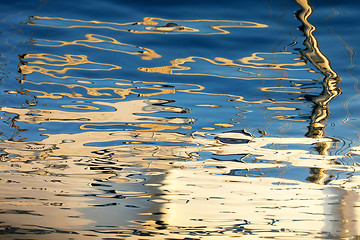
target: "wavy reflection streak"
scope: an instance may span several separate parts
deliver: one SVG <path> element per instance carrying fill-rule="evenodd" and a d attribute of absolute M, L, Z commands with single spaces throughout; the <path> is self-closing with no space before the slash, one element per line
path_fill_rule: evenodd
<path fill-rule="evenodd" d="M 30 74 L 36 72 L 56 78 L 68 78 L 68 76 L 57 76 L 54 74 L 66 74 L 69 70 L 92 71 L 109 71 L 119 69 L 122 67 L 112 64 L 94 62 L 89 60 L 86 55 L 76 55 L 66 54 L 63 56 L 44 53 L 40 53 L 38 54 L 25 54 L 19 55 L 21 64 L 19 68 L 20 73 L 25 75 Z M 53 67 L 60 67 L 60 69 L 56 69 L 41 67 L 42 65 Z M 90 65 L 96 66 L 93 68 L 87 68 L 86 65 Z M 78 68 L 68 66 L 83 66 Z M 99 66 L 104 68 L 95 68 Z M 28 60 L 35 59 L 32 61 Z"/>
<path fill-rule="evenodd" d="M 120 31 L 143 34 L 145 33 L 160 34 L 198 34 L 202 35 L 225 34 L 231 33 L 223 28 L 267 28 L 267 25 L 254 22 L 244 21 L 213 20 L 204 19 L 192 20 L 175 20 L 150 17 L 146 17 L 142 20 L 144 21 L 125 23 L 89 21 L 74 19 L 69 19 L 57 17 L 31 16 L 28 21 L 27 24 L 46 27 L 65 28 L 103 28 Z M 205 27 L 200 30 L 198 29 L 176 24 L 174 22 L 198 25 L 205 23 Z M 148 25 L 148 26 L 138 30 L 137 31 L 136 26 Z M 207 32 L 207 29 L 212 29 L 216 32 Z M 164 24 L 162 26 L 153 27 L 159 24 Z M 122 28 L 127 27 L 126 30 Z M 47 23 L 48 19 L 50 23 Z M 43 20 L 45 23 L 41 23 Z"/>
<path fill-rule="evenodd" d="M 155 58 L 160 58 L 162 55 L 157 54 L 154 50 L 150 49 L 129 44 L 122 43 L 118 41 L 114 38 L 104 36 L 96 34 L 85 34 L 86 40 L 62 41 L 51 40 L 43 39 L 34 39 L 29 42 L 38 46 L 53 47 L 62 47 L 70 45 L 74 45 L 83 46 L 95 49 L 118 52 L 124 53 L 132 55 L 140 55 L 143 60 L 151 60 Z M 115 49 L 120 47 L 128 48 L 134 48 L 134 51 L 128 51 L 119 49 Z M 105 47 L 101 47 L 101 45 L 105 45 L 108 44 L 113 44 L 113 48 Z M 96 45 L 90 45 L 92 44 L 98 44 Z"/>
<path fill-rule="evenodd" d="M 311 73 L 315 72 L 309 68 L 298 68 L 305 65 L 304 61 L 297 57 L 292 59 L 295 63 L 287 62 L 289 63 L 280 63 L 258 62 L 266 59 L 262 57 L 257 56 L 261 54 L 276 56 L 282 55 L 287 56 L 294 54 L 287 52 L 282 52 L 280 53 L 255 53 L 250 57 L 245 57 L 239 60 L 242 64 L 235 63 L 234 61 L 225 58 L 217 57 L 214 60 L 202 57 L 192 56 L 185 58 L 180 58 L 170 61 L 171 65 L 167 66 L 154 67 L 150 68 L 143 67 L 139 67 L 138 70 L 143 72 L 160 73 L 165 74 L 180 75 L 209 76 L 223 78 L 247 80 L 278 80 L 301 81 L 315 81 L 309 78 L 307 79 L 284 76 L 278 77 L 267 77 L 265 72 L 261 73 L 259 72 L 264 70 L 271 71 L 277 70 L 292 71 L 305 71 Z M 203 73 L 195 72 L 186 73 L 185 71 L 189 71 L 196 67 L 195 63 L 200 60 L 201 60 L 214 65 L 229 68 L 235 68 L 236 72 L 232 74 L 233 76 L 213 74 L 206 72 Z M 213 67 L 206 68 L 202 67 L 201 71 L 210 71 Z M 187 63 L 192 64 L 192 67 L 183 65 Z M 258 69 L 258 72 L 253 72 L 252 69 Z M 297 67 L 295 68 L 289 68 L 289 66 Z M 254 76 L 251 78 L 247 77 L 249 76 Z M 236 76 L 240 74 L 243 76 Z"/>

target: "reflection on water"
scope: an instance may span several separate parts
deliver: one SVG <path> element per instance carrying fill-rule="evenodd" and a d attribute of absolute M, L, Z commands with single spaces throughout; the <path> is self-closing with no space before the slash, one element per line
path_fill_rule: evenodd
<path fill-rule="evenodd" d="M 320 49 L 321 41 L 314 36 L 316 28 L 309 19 L 316 11 L 307 0 L 297 0 L 288 14 L 295 12 L 295 36 L 290 33 L 277 50 L 251 40 L 260 34 L 265 42 L 266 31 L 272 28 L 276 36 L 276 21 L 254 16 L 255 21 L 236 20 L 177 20 L 144 16 L 142 21 L 102 21 L 101 14 L 97 20 L 29 14 L 22 15 L 23 40 L 8 57 L 13 69 L 18 71 L 4 80 L 3 93 L 4 101 L 1 107 L 1 196 L 0 234 L 8 239 L 226 239 L 233 237 L 286 239 L 290 238 L 303 239 L 352 239 L 359 236 L 358 211 L 358 147 L 350 145 L 341 138 L 326 133 L 332 102 L 341 94 L 339 74 L 332 68 L 329 58 Z M 244 45 L 229 51 L 226 47 L 241 39 Z M 211 44 L 216 36 L 216 44 Z"/>
<path fill-rule="evenodd" d="M 134 55 L 142 55 L 141 58 L 145 60 L 150 60 L 154 58 L 162 57 L 156 53 L 152 50 L 147 48 L 140 47 L 128 44 L 122 43 L 113 38 L 95 34 L 86 34 L 85 36 L 86 40 L 62 41 L 51 40 L 45 39 L 32 39 L 30 43 L 40 46 L 55 47 L 60 47 L 70 45 L 74 45 L 83 46 L 91 48 L 98 49 L 106 51 L 112 51 Z M 117 49 L 118 45 L 125 50 Z M 126 51 L 126 49 L 133 49 L 133 51 Z M 36 56 L 40 59 L 42 57 Z M 114 45 L 111 44 L 116 44 Z"/>
<path fill-rule="evenodd" d="M 145 17 L 142 22 L 119 23 L 113 22 L 87 21 L 75 19 L 70 19 L 55 17 L 31 16 L 27 23 L 34 25 L 51 27 L 62 28 L 105 28 L 117 31 L 124 31 L 134 33 L 179 33 L 177 32 L 184 33 L 215 34 L 229 34 L 230 32 L 224 29 L 231 28 L 264 28 L 268 27 L 267 25 L 255 22 L 241 21 L 213 20 L 200 19 L 198 20 L 174 20 L 150 17 Z M 192 28 L 181 24 L 194 25 L 198 28 Z M 174 23 L 174 21 L 179 23 L 180 24 Z"/>
<path fill-rule="evenodd" d="M 337 86 L 340 81 L 340 78 L 336 72 L 331 68 L 330 63 L 328 59 L 321 51 L 317 40 L 313 33 L 316 28 L 310 23 L 308 21 L 309 16 L 312 14 L 312 8 L 306 0 L 297 0 L 297 2 L 302 8 L 302 10 L 298 12 L 297 16 L 299 20 L 303 23 L 304 34 L 306 38 L 304 42 L 306 48 L 300 51 L 324 76 L 323 83 L 323 89 L 322 93 L 318 96 L 312 98 L 312 101 L 316 104 L 311 117 L 311 121 L 309 129 L 307 136 L 324 136 L 324 131 L 325 126 L 323 123 L 326 119 L 329 114 L 328 105 L 332 99 L 341 93 L 341 89 Z"/>

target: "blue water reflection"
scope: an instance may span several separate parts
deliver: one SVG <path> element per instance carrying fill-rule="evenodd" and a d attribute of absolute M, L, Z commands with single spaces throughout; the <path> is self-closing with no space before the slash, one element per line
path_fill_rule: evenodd
<path fill-rule="evenodd" d="M 353 1 L 338 2 L 297 0 L 292 2 L 272 1 L 206 1 L 184 1 L 180 3 L 138 1 L 134 2 L 116 1 L 87 2 L 76 0 L 71 2 L 43 1 L 38 3 L 26 1 L 2 2 L 0 52 L 1 85 L 0 164 L 1 197 L 0 232 L 5 239 L 159 239 L 227 239 L 231 237 L 286 239 L 354 239 L 359 236 L 358 211 L 358 158 L 360 154 L 357 103 L 359 95 L 356 51 L 359 47 L 356 31 L 360 20 L 356 10 L 359 4 Z"/>

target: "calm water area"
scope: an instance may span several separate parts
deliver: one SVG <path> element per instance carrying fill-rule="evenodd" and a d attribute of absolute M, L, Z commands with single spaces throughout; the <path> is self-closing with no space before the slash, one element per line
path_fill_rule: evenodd
<path fill-rule="evenodd" d="M 188 239 L 360 239 L 360 68 L 359 64 L 360 40 L 360 1 L 311 0 L 205 1 L 104 1 L 64 0 L 8 1 L 2 0 L 0 7 L 0 239 L 54 240 L 73 239 Z"/>

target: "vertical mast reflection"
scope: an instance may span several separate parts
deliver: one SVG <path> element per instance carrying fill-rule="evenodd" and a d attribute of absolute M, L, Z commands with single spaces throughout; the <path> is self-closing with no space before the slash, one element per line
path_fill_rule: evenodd
<path fill-rule="evenodd" d="M 307 21 L 314 10 L 307 0 L 295 0 L 303 9 L 296 13 L 296 18 L 302 22 L 301 29 L 306 37 L 303 43 L 306 48 L 300 51 L 304 57 L 310 61 L 324 76 L 323 83 L 323 89 L 322 93 L 315 97 L 312 97 L 312 100 L 315 104 L 311 117 L 310 125 L 306 136 L 311 137 L 320 137 L 324 136 L 324 132 L 326 127 L 324 123 L 328 118 L 329 114 L 328 104 L 332 99 L 341 94 L 341 90 L 338 86 L 338 84 L 341 80 L 337 73 L 332 68 L 328 59 L 321 51 L 317 40 L 313 33 L 317 28 Z"/>
<path fill-rule="evenodd" d="M 300 5 L 302 9 L 295 14 L 296 18 L 302 22 L 302 26 L 300 28 L 306 38 L 303 43 L 306 49 L 300 50 L 301 54 L 308 60 L 324 75 L 322 92 L 317 96 L 312 96 L 311 101 L 315 104 L 311 116 L 310 124 L 307 132 L 305 135 L 312 138 L 320 138 L 325 135 L 326 121 L 330 113 L 328 105 L 332 99 L 341 94 L 341 90 L 338 86 L 338 84 L 341 80 L 337 73 L 331 67 L 329 59 L 321 52 L 318 41 L 313 34 L 316 29 L 316 27 L 307 20 L 312 15 L 313 9 L 308 0 L 295 0 Z M 310 181 L 322 184 L 326 181 L 327 175 L 326 171 L 322 169 L 311 169 L 312 176 L 308 178 Z M 331 143 L 319 143 L 317 149 L 320 155 L 328 155 L 328 151 L 331 147 Z"/>

